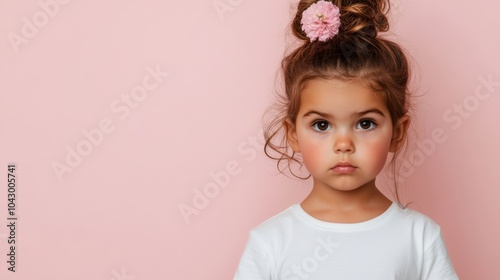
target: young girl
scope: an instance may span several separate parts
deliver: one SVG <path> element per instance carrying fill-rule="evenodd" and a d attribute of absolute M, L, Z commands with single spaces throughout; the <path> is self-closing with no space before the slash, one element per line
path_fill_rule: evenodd
<path fill-rule="evenodd" d="M 388 4 L 383 0 L 339 0 L 327 1 L 301 0 L 292 26 L 293 32 L 304 43 L 285 57 L 282 63 L 286 94 L 282 96 L 283 111 L 266 130 L 266 154 L 289 167 L 295 162 L 305 166 L 313 181 L 312 191 L 300 204 L 294 205 L 252 230 L 234 280 L 300 280 L 305 279 L 326 280 L 339 279 L 348 280 L 433 279 L 437 280 L 458 279 L 446 252 L 439 226 L 426 216 L 401 206 L 399 201 L 392 202 L 379 191 L 375 185 L 376 177 L 384 167 L 390 153 L 394 162 L 405 143 L 410 120 L 408 114 L 408 63 L 404 53 L 396 43 L 379 37 L 379 33 L 389 30 L 386 15 Z M 272 156 L 269 152 L 277 152 L 279 157 Z"/>

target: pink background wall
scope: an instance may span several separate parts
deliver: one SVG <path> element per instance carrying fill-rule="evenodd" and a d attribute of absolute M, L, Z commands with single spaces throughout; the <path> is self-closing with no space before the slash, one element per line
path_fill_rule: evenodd
<path fill-rule="evenodd" d="M 232 279 L 249 230 L 268 217 L 301 200 L 308 191 L 309 182 L 302 182 L 278 175 L 273 162 L 263 156 L 259 135 L 261 115 L 272 99 L 273 82 L 285 44 L 286 27 L 290 19 L 290 0 L 270 1 L 223 0 L 165 1 L 155 0 L 137 1 L 1 0 L 0 5 L 0 139 L 0 279 L 98 280 L 209 279 Z M 469 1 L 396 0 L 393 5 L 392 30 L 414 57 L 420 95 L 416 127 L 421 145 L 407 156 L 415 161 L 415 168 L 405 170 L 406 192 L 417 209 L 429 215 L 441 225 L 453 261 L 461 279 L 499 280 L 500 237 L 500 180 L 498 176 L 500 103 L 500 48 L 498 2 L 493 0 Z M 7 224 L 7 164 L 11 162 L 17 163 L 16 236 L 16 273 L 7 271 L 8 228 Z M 182 217 L 179 207 L 191 210 L 191 216 Z"/>

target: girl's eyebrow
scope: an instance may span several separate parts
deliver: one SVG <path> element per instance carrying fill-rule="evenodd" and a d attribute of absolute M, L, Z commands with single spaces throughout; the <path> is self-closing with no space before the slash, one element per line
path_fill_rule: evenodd
<path fill-rule="evenodd" d="M 355 113 L 356 115 L 361 116 L 371 113 L 375 113 L 380 115 L 384 117 L 386 117 L 384 113 L 380 110 L 376 108 L 371 108 L 373 109 L 369 109 L 361 112 Z"/>
<path fill-rule="evenodd" d="M 367 115 L 365 114 L 373 113 L 386 117 L 384 113 L 380 110 L 376 108 L 372 108 L 370 109 L 355 113 L 353 113 L 353 115 L 360 116 Z M 307 117 L 313 114 L 319 115 L 320 116 L 324 118 L 330 119 L 334 117 L 330 114 L 317 111 L 313 110 L 311 110 L 304 114 L 303 117 Z"/>
<path fill-rule="evenodd" d="M 310 111 L 309 111 L 303 115 L 303 117 L 307 117 L 313 114 L 316 114 L 324 118 L 333 118 L 333 116 L 329 114 L 320 112 L 318 111 L 312 110 Z"/>

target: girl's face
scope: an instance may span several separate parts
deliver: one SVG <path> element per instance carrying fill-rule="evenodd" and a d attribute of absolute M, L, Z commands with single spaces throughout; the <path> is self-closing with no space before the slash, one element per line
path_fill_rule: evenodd
<path fill-rule="evenodd" d="M 304 163 L 314 180 L 314 187 L 327 187 L 344 191 L 354 190 L 362 186 L 375 185 L 375 178 L 383 168 L 390 150 L 394 149 L 395 144 L 391 141 L 393 134 L 393 127 L 390 116 L 382 95 L 373 91 L 359 83 L 329 79 L 316 79 L 307 82 L 305 89 L 301 93 L 301 103 L 295 124 L 287 123 L 288 139 L 291 148 L 296 152 L 301 153 Z"/>

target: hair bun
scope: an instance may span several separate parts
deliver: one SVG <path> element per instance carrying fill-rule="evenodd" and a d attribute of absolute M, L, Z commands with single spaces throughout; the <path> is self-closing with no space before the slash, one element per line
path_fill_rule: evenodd
<path fill-rule="evenodd" d="M 368 1 L 342 1 L 345 2 L 351 2 L 351 4 L 343 6 L 341 10 L 341 32 L 346 35 L 360 33 L 372 37 L 376 37 L 379 32 L 386 32 L 389 28 L 389 24 L 386 15 L 386 2 L 382 0 L 370 0 Z"/>
<path fill-rule="evenodd" d="M 331 0 L 332 3 L 339 7 L 341 16 L 340 17 L 341 23 L 338 36 L 349 36 L 354 34 L 367 36 L 373 38 L 377 36 L 379 32 L 386 32 L 389 28 L 389 24 L 386 15 L 389 5 L 386 0 Z M 317 0 L 301 0 L 298 5 L 296 15 L 292 23 L 292 29 L 295 36 L 302 40 L 308 40 L 308 38 L 302 29 L 301 21 L 303 12 L 313 4 L 319 1 Z"/>

